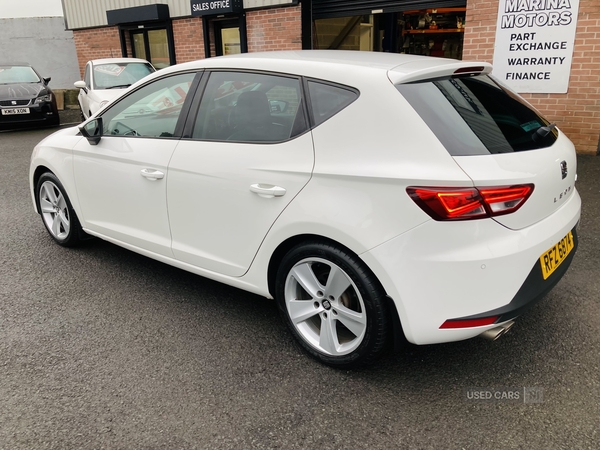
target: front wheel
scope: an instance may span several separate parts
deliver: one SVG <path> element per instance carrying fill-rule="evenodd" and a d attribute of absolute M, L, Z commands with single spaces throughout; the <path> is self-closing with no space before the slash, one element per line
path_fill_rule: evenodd
<path fill-rule="evenodd" d="M 347 250 L 322 242 L 312 242 L 299 245 L 290 250 L 283 259 L 277 276 L 276 297 L 281 312 L 291 331 L 303 349 L 319 361 L 337 368 L 353 368 L 370 364 L 379 358 L 385 349 L 389 325 L 389 318 L 386 310 L 385 293 L 375 277 L 361 261 Z"/>
<path fill-rule="evenodd" d="M 36 188 L 38 208 L 44 224 L 49 234 L 58 244 L 68 247 L 79 244 L 82 232 L 80 224 L 62 185 L 54 174 L 47 172 L 42 175 L 38 181 Z"/>

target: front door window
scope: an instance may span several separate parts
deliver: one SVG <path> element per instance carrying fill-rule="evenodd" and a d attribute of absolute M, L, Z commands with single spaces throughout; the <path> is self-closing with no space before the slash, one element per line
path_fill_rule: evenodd
<path fill-rule="evenodd" d="M 127 136 L 157 138 L 164 138 L 173 137 L 180 113 L 195 74 L 191 73 L 184 73 L 155 81 L 148 85 L 143 87 L 126 97 L 102 114 L 104 129 L 102 133 L 106 136 Z"/>

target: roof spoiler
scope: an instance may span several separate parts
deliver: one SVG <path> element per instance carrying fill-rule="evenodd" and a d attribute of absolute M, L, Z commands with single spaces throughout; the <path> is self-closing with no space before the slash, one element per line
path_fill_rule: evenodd
<path fill-rule="evenodd" d="M 430 80 L 435 79 L 453 77 L 465 77 L 492 73 L 492 65 L 485 62 L 478 62 L 458 61 L 440 60 L 441 64 L 428 59 L 421 61 L 416 61 L 403 64 L 395 67 L 388 71 L 388 77 L 393 84 L 403 84 Z"/>

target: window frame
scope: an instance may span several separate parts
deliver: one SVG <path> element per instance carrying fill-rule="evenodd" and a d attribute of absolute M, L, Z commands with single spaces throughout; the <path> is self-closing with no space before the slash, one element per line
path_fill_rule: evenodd
<path fill-rule="evenodd" d="M 333 81 L 282 72 L 277 72 L 237 68 L 217 68 L 205 70 L 202 78 L 199 82 L 196 93 L 190 106 L 187 119 L 182 134 L 182 139 L 203 142 L 235 142 L 224 140 L 209 140 L 194 138 L 193 131 L 199 110 L 210 76 L 214 72 L 224 72 L 247 73 L 260 75 L 275 76 L 296 79 L 300 80 L 300 87 L 301 99 L 300 106 L 306 126 L 302 132 L 286 140 L 270 142 L 244 142 L 242 143 L 254 144 L 258 143 L 265 144 L 275 144 L 287 142 L 301 136 L 319 126 L 348 107 L 360 98 L 361 92 L 357 88 Z M 319 124 L 317 126 L 313 113 L 313 109 L 308 86 L 308 82 L 314 82 L 347 90 L 356 94 L 356 98 L 334 114 Z"/>

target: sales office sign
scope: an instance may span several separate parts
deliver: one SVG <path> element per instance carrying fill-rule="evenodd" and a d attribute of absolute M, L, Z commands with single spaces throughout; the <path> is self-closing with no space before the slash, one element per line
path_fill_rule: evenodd
<path fill-rule="evenodd" d="M 243 7 L 242 0 L 215 0 L 209 1 L 195 0 L 191 0 L 191 6 L 192 16 L 197 16 L 221 14 L 242 12 Z"/>
<path fill-rule="evenodd" d="M 520 93 L 567 93 L 575 39 L 579 4 L 579 0 L 500 0 L 493 62 L 494 66 L 493 74 L 505 84 Z"/>

